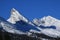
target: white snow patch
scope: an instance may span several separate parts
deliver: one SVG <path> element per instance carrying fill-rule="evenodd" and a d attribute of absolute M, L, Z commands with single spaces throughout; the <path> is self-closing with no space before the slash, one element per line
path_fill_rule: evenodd
<path fill-rule="evenodd" d="M 42 25 L 42 26 L 46 27 L 55 26 L 58 31 L 60 31 L 60 20 L 57 19 L 53 17 L 49 16 L 44 16 L 43 18 L 39 19 L 35 18 L 33 21 L 33 23 L 37 25 L 38 26 Z"/>
<path fill-rule="evenodd" d="M 15 9 L 13 8 L 11 11 L 11 15 L 9 19 L 7 21 L 13 24 L 17 23 L 15 22 L 17 21 L 24 20 L 22 21 L 28 22 L 28 20 L 23 16 Z"/>
<path fill-rule="evenodd" d="M 13 26 L 5 22 L 1 22 L 1 26 L 2 26 L 4 30 L 10 33 L 21 34 L 25 34 L 25 33 L 19 30 L 17 30 L 14 28 L 13 27 Z"/>
<path fill-rule="evenodd" d="M 30 32 L 35 33 L 40 33 L 42 32 L 31 29 Z"/>
<path fill-rule="evenodd" d="M 60 31 L 58 31 L 54 29 L 43 29 L 45 30 L 41 30 L 41 34 L 42 33 L 48 36 L 58 38 L 56 37 L 60 37 Z"/>

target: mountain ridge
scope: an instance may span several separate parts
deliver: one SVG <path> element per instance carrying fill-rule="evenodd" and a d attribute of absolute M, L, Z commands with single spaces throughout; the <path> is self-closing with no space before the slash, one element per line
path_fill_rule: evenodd
<path fill-rule="evenodd" d="M 38 20 L 37 18 L 33 19 L 33 21 L 32 22 L 25 18 L 23 15 L 20 14 L 16 9 L 13 8 L 11 12 L 12 14 L 11 15 L 10 18 L 7 21 L 13 24 L 14 25 L 18 26 L 19 27 L 18 29 L 22 30 L 27 32 L 27 30 L 29 30 L 29 32 L 33 32 L 33 33 L 39 33 L 39 34 L 41 33 L 47 36 L 49 36 L 49 37 L 54 37 L 54 38 L 60 37 L 60 25 L 59 24 L 60 24 L 60 20 L 57 19 L 51 16 L 44 16 L 43 18 L 39 18 Z M 36 28 L 35 30 L 34 28 Z M 22 29 L 19 28 L 22 28 Z M 14 20 L 12 21 L 12 20 Z M 37 30 L 37 29 L 39 29 Z M 38 30 L 40 30 L 38 31 Z M 45 31 L 47 31 L 45 32 Z M 53 33 L 53 32 L 55 32 Z M 56 33 L 56 32 L 58 32 Z M 50 36 L 50 35 L 52 35 Z M 23 25 L 23 26 L 22 26 Z M 17 28 L 17 27 L 16 27 Z M 34 30 L 33 29 L 34 29 Z M 50 33 L 51 32 L 51 33 Z M 55 35 L 56 34 L 56 35 Z M 58 34 L 58 35 L 57 34 Z"/>

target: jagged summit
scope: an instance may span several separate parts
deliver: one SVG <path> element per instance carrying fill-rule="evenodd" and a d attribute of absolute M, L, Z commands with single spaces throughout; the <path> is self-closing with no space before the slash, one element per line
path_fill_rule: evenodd
<path fill-rule="evenodd" d="M 0 17 L 0 31 L 2 31 L 2 30 L 6 32 L 17 34 L 24 34 L 24 32 L 20 30 L 17 29 L 16 26 L 5 20 L 4 18 Z"/>
<path fill-rule="evenodd" d="M 57 19 L 51 16 L 44 16 L 43 18 L 39 19 L 35 18 L 34 20 L 33 18 L 33 24 L 34 22 L 37 26 L 39 23 L 39 27 L 41 25 L 47 26 L 50 26 L 54 24 L 56 22 L 60 23 L 60 20 Z"/>
<path fill-rule="evenodd" d="M 51 16 L 44 16 L 43 18 L 39 19 L 32 20 L 34 21 L 32 22 L 39 25 L 37 26 L 43 25 L 45 27 L 55 26 L 57 30 L 60 30 L 60 20 L 57 19 Z"/>
<path fill-rule="evenodd" d="M 10 17 L 7 21 L 9 21 L 11 23 L 15 24 L 17 20 L 18 21 L 22 20 L 26 22 L 27 22 L 29 21 L 16 10 L 17 9 L 12 8 L 11 12 L 11 16 Z"/>
<path fill-rule="evenodd" d="M 3 18 L 0 18 L 0 25 L 1 27 L 0 28 L 3 28 L 3 30 L 5 30 L 6 32 L 9 32 L 9 33 L 16 33 L 16 34 L 27 34 L 27 35 L 33 35 L 34 36 L 36 35 L 38 37 L 38 35 L 37 34 L 42 34 L 43 36 L 48 36 L 48 37 L 57 38 L 58 37 L 60 38 L 60 20 L 57 19 L 51 16 L 45 16 L 43 18 L 37 19 L 37 18 L 33 19 L 33 22 L 29 21 L 23 16 L 16 9 L 13 8 L 11 9 L 11 15 L 10 18 L 6 21 L 6 20 L 4 20 Z M 50 28 L 54 26 L 54 28 Z M 45 27 L 44 29 L 43 27 Z M 36 34 L 36 33 L 38 33 Z M 34 35 L 35 34 L 35 35 Z"/>
<path fill-rule="evenodd" d="M 60 26 L 59 24 L 60 22 L 60 20 L 57 19 L 51 16 L 47 16 L 40 19 L 40 20 L 45 22 L 41 25 L 48 26 L 52 26 L 50 25 L 59 26 Z M 56 25 L 56 23 L 57 23 L 57 24 Z"/>

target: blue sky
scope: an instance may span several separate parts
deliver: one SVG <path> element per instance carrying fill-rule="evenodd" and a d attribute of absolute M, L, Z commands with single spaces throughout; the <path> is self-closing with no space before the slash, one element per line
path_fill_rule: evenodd
<path fill-rule="evenodd" d="M 60 19 L 60 0 L 0 0 L 0 16 L 6 19 L 8 19 L 9 18 L 11 9 L 14 8 L 18 10 L 20 13 L 21 11 L 21 14 L 28 18 L 30 20 L 32 20 L 34 18 L 41 18 L 41 17 L 50 15 L 58 19 Z"/>

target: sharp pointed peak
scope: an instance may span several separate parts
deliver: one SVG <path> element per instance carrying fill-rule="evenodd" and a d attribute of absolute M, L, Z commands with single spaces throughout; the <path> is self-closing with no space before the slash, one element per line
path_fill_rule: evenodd
<path fill-rule="evenodd" d="M 19 11 L 18 11 L 14 8 L 12 8 L 11 11 L 11 15 L 9 19 L 6 21 L 12 22 L 10 23 L 14 23 L 18 21 L 22 20 L 26 22 L 28 22 L 27 18 L 26 18 L 22 15 L 21 15 Z"/>
<path fill-rule="evenodd" d="M 14 14 L 12 15 L 18 16 L 22 16 L 20 12 L 14 8 L 12 8 L 11 11 L 11 15 Z"/>
<path fill-rule="evenodd" d="M 11 10 L 11 14 L 13 12 L 17 12 L 15 11 L 19 12 L 14 8 L 12 8 Z"/>
<path fill-rule="evenodd" d="M 10 9 L 13 10 L 17 10 L 14 8 Z"/>

